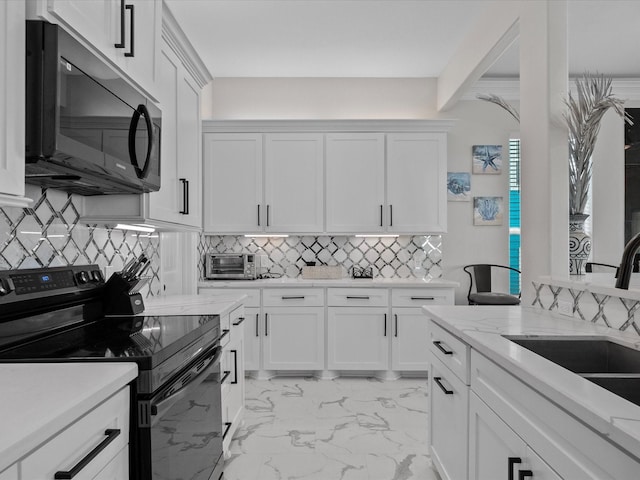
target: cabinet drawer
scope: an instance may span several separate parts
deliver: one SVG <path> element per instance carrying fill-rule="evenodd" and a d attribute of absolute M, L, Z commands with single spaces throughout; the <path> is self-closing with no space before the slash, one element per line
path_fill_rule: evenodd
<path fill-rule="evenodd" d="M 245 295 L 248 297 L 244 299 L 243 304 L 248 307 L 260 307 L 260 289 L 249 289 L 227 288 L 221 288 L 199 287 L 199 294 L 210 295 Z"/>
<path fill-rule="evenodd" d="M 471 389 L 552 468 L 564 479 L 605 480 L 612 480 L 636 478 L 640 463 L 602 436 L 493 362 L 475 351 L 471 352 Z"/>
<path fill-rule="evenodd" d="M 391 302 L 393 307 L 419 307 L 425 305 L 454 305 L 453 289 L 445 288 L 413 289 L 414 288 L 398 289 L 394 288 L 392 291 Z"/>
<path fill-rule="evenodd" d="M 328 288 L 328 306 L 388 306 L 388 290 L 383 288 Z"/>
<path fill-rule="evenodd" d="M 432 355 L 441 361 L 461 380 L 468 385 L 469 383 L 469 373 L 470 347 L 466 344 L 430 320 L 429 323 L 429 348 Z"/>
<path fill-rule="evenodd" d="M 129 434 L 129 388 L 125 387 L 34 451 L 21 462 L 22 478 L 28 479 L 53 478 L 56 472 L 70 470 L 84 459 L 98 445 L 106 443 L 106 430 L 114 429 L 121 430 L 118 435 L 82 469 L 78 479 L 92 479 L 128 444 Z"/>
<path fill-rule="evenodd" d="M 263 289 L 263 306 L 324 306 L 324 293 L 323 289 L 303 288 L 297 288 L 293 289 Z"/>

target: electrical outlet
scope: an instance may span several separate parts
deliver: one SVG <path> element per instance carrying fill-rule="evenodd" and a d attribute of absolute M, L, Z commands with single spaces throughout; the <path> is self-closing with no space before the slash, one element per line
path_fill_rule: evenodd
<path fill-rule="evenodd" d="M 557 312 L 563 315 L 573 317 L 573 303 L 569 301 L 563 301 L 559 300 L 557 306 Z"/>

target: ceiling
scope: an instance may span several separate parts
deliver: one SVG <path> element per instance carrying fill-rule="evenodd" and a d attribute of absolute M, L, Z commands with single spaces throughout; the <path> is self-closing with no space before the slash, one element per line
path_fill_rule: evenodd
<path fill-rule="evenodd" d="M 438 77 L 465 37 L 482 17 L 487 8 L 508 0 L 165 0 L 172 12 L 214 77 Z M 572 75 L 593 70 L 616 77 L 640 77 L 640 0 L 569 0 L 569 70 Z M 485 73 L 486 77 L 518 77 L 519 55 L 517 42 Z"/>

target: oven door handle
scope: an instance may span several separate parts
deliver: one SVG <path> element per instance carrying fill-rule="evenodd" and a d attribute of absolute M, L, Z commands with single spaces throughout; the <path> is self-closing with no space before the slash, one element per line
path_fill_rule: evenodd
<path fill-rule="evenodd" d="M 190 379 L 188 383 L 167 397 L 158 402 L 151 400 L 150 404 L 151 420 L 151 427 L 153 427 L 173 405 L 183 398 L 194 388 L 203 382 L 213 368 L 220 363 L 222 353 L 222 349 L 219 345 L 210 350 L 209 354 L 205 354 L 204 357 L 214 355 L 209 364 L 196 375 Z M 201 363 L 197 359 L 196 364 Z M 193 372 L 196 367 L 192 368 Z"/>

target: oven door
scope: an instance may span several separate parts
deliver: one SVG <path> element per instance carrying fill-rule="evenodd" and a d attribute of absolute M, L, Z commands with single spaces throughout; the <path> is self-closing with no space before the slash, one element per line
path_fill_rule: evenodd
<path fill-rule="evenodd" d="M 221 347 L 215 346 L 210 348 L 171 381 L 148 399 L 138 399 L 138 440 L 132 454 L 132 461 L 138 461 L 136 477 L 142 480 L 178 479 L 205 480 L 222 478 L 223 459 L 222 454 L 222 434 L 220 368 Z"/>

